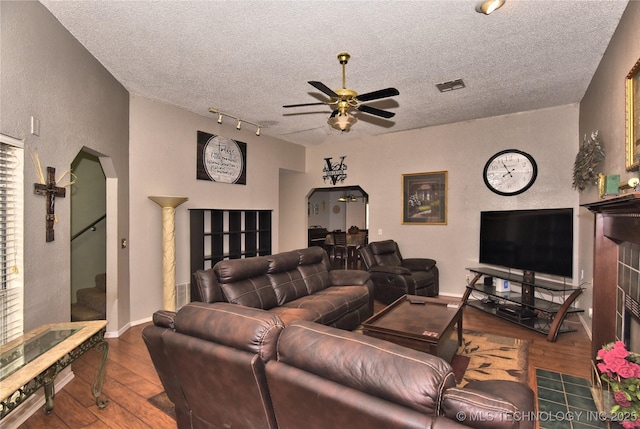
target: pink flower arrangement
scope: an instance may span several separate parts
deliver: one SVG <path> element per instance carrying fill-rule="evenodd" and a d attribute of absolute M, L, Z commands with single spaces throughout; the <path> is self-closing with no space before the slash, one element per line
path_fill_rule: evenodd
<path fill-rule="evenodd" d="M 620 423 L 624 429 L 640 429 L 640 354 L 629 352 L 621 340 L 604 346 L 597 352 L 597 366 L 601 379 L 609 385 L 613 393 L 615 403 L 610 412 Z"/>

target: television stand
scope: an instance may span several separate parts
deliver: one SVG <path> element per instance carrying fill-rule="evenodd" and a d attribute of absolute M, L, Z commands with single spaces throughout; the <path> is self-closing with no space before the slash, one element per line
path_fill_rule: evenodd
<path fill-rule="evenodd" d="M 555 342 L 559 333 L 572 332 L 576 330 L 564 323 L 566 315 L 585 312 L 572 306 L 577 297 L 582 293 L 582 288 L 564 285 L 546 280 L 536 279 L 534 275 L 528 273 L 524 276 L 484 267 L 482 268 L 466 268 L 475 275 L 466 289 L 462 300 L 467 305 L 546 335 L 548 341 Z M 477 281 L 484 276 L 507 280 L 511 283 L 520 284 L 521 293 L 510 291 L 501 292 L 496 290 L 495 286 L 487 286 Z M 553 296 L 562 296 L 562 302 L 560 303 L 534 296 L 537 288 Z"/>

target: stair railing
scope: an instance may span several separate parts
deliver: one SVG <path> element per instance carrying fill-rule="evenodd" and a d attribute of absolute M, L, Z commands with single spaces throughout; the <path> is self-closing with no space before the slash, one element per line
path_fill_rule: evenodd
<path fill-rule="evenodd" d="M 71 241 L 78 237 L 89 230 L 95 231 L 95 226 L 101 221 L 103 220 L 108 216 L 105 214 L 101 216 L 96 220 L 75 234 L 71 237 Z"/>

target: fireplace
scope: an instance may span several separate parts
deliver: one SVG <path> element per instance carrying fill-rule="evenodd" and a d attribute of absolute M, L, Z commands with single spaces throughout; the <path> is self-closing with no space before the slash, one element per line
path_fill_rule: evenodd
<path fill-rule="evenodd" d="M 640 245 L 627 241 L 619 244 L 617 303 L 618 310 L 616 314 L 616 340 L 623 340 L 629 350 L 640 352 L 638 345 L 640 340 Z"/>
<path fill-rule="evenodd" d="M 583 205 L 596 214 L 593 285 L 592 354 L 594 358 L 597 352 L 604 344 L 618 340 L 624 341 L 630 351 L 640 352 L 640 272 L 640 193 L 632 193 Z"/>

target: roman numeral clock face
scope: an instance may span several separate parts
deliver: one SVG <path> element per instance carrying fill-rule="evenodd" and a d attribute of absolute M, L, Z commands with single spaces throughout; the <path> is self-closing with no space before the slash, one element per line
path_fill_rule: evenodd
<path fill-rule="evenodd" d="M 487 187 L 496 194 L 507 196 L 517 195 L 529 189 L 533 184 L 537 176 L 537 166 L 535 161 L 532 156 L 524 152 L 513 149 L 509 149 L 497 153 L 488 160 L 484 168 L 483 175 L 484 181 Z"/>

